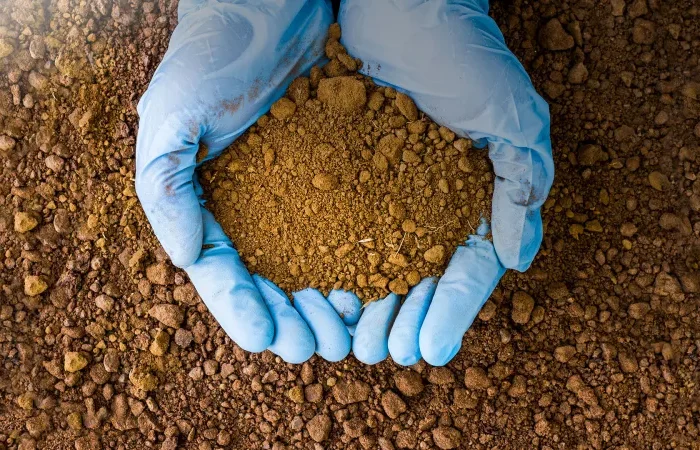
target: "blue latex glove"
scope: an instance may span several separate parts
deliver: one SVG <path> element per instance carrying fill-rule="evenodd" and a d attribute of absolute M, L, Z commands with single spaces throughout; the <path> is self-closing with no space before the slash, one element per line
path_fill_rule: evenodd
<path fill-rule="evenodd" d="M 396 317 L 393 297 L 381 301 L 362 315 L 354 339 L 353 351 L 363 362 L 374 363 L 386 357 L 387 349 L 398 364 L 414 364 L 422 357 L 431 365 L 445 365 L 460 349 L 463 336 L 507 268 L 523 271 L 529 267 L 539 248 L 542 238 L 540 208 L 547 196 L 553 180 L 554 170 L 551 150 L 549 107 L 537 93 L 522 65 L 509 50 L 497 25 L 488 15 L 488 0 L 346 0 L 341 6 L 339 20 L 343 34 L 341 41 L 352 55 L 364 61 L 363 72 L 381 84 L 390 85 L 411 96 L 419 108 L 438 123 L 474 140 L 480 146 L 487 145 L 496 176 L 492 215 L 493 243 L 477 235 L 456 251 L 445 274 L 433 290 L 434 280 L 425 281 L 413 289 Z M 393 324 L 387 345 L 385 330 Z"/>
<path fill-rule="evenodd" d="M 354 293 L 335 290 L 330 293 L 327 300 L 318 290 L 308 288 L 294 293 L 294 306 L 301 316 L 309 325 L 315 337 L 316 346 L 315 350 L 320 356 L 329 361 L 336 362 L 345 358 L 349 353 L 351 349 L 352 334 L 361 314 L 362 305 L 358 297 Z"/>
<path fill-rule="evenodd" d="M 351 337 L 355 333 L 355 328 L 362 314 L 362 303 L 354 293 L 340 290 L 332 290 L 328 296 L 328 300 L 341 318 L 346 326 Z"/>
<path fill-rule="evenodd" d="M 288 362 L 297 363 L 305 361 L 315 352 L 328 361 L 336 362 L 345 358 L 350 352 L 352 330 L 360 317 L 362 304 L 355 294 L 341 291 L 332 291 L 327 300 L 319 291 L 310 288 L 294 293 L 294 305 L 291 304 L 284 292 L 270 281 L 254 274 L 253 278 L 270 312 L 277 331 L 271 344 L 268 349 Z"/>
<path fill-rule="evenodd" d="M 201 187 L 195 177 L 196 157 L 200 142 L 208 147 L 208 159 L 216 157 L 264 113 L 280 97 L 293 79 L 307 71 L 323 57 L 327 29 L 332 21 L 332 10 L 325 0 L 181 0 L 178 9 L 179 23 L 171 38 L 168 50 L 138 106 L 140 120 L 137 144 L 136 191 L 155 233 L 174 264 L 185 269 L 206 305 L 228 335 L 245 350 L 256 352 L 269 348 L 288 362 L 302 362 L 311 356 L 316 346 L 315 339 L 325 340 L 323 323 L 307 325 L 279 289 L 266 280 L 251 278 L 231 243 L 213 217 L 203 206 Z"/>

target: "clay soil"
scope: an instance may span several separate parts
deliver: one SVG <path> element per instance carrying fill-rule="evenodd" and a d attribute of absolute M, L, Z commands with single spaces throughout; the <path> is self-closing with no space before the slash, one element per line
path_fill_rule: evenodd
<path fill-rule="evenodd" d="M 368 78 L 353 73 L 360 64 L 332 37 L 325 46 L 330 62 L 293 81 L 287 93 L 236 142 L 200 171 L 208 207 L 219 221 L 250 270 L 270 279 L 288 293 L 310 287 L 319 288 L 326 294 L 333 288 L 353 291 L 366 301 L 385 297 L 389 292 L 404 295 L 424 277 L 441 275 L 454 249 L 476 231 L 482 217 L 490 217 L 490 201 L 493 191 L 492 170 L 485 151 L 472 149 L 472 143 L 421 115 L 410 97 L 390 88 L 378 87 Z M 339 36 L 337 24 L 333 26 L 328 36 Z"/>
<path fill-rule="evenodd" d="M 545 237 L 539 256 L 527 274 L 508 272 L 464 339 L 462 350 L 446 368 L 432 368 L 423 363 L 404 369 L 389 361 L 368 368 L 351 357 L 335 365 L 316 358 L 300 366 L 286 365 L 269 352 L 248 355 L 230 341 L 204 307 L 184 273 L 173 268 L 151 232 L 134 192 L 134 145 L 138 121 L 135 107 L 164 51 L 177 19 L 175 1 L 8 0 L 0 3 L 0 381 L 0 449 L 209 448 L 318 449 L 472 448 L 477 449 L 698 449 L 700 418 L 700 240 L 700 31 L 698 2 L 646 0 L 492 1 L 492 12 L 508 41 L 551 106 L 557 179 L 544 209 Z"/>

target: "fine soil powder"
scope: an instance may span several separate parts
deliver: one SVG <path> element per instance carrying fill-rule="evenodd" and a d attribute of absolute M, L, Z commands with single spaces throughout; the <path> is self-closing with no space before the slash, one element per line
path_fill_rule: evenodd
<path fill-rule="evenodd" d="M 442 274 L 453 252 L 478 226 L 481 217 L 490 217 L 493 178 L 486 152 L 472 148 L 472 143 L 444 127 L 439 127 L 418 111 L 411 98 L 390 88 L 377 86 L 368 78 L 355 73 L 360 63 L 348 55 L 337 39 L 340 30 L 332 28 L 325 52 L 331 61 L 322 69 L 314 66 L 309 77 L 296 78 L 284 96 L 221 156 L 203 166 L 200 176 L 209 208 L 230 237 L 249 270 L 270 279 L 288 293 L 311 286 L 327 293 L 331 288 L 351 290 L 367 302 L 391 293 L 404 294 L 423 277 Z"/>

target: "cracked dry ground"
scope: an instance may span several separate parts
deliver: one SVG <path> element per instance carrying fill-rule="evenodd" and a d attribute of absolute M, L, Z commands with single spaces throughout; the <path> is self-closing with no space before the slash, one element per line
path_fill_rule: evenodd
<path fill-rule="evenodd" d="M 0 449 L 188 448 L 357 449 L 431 448 L 520 449 L 700 449 L 700 335 L 699 330 L 700 182 L 700 8 L 695 0 L 647 0 L 493 1 L 493 13 L 512 47 L 551 106 L 557 178 L 543 211 L 546 234 L 540 254 L 527 274 L 508 273 L 465 337 L 462 351 L 446 368 L 399 367 L 388 361 L 369 368 L 351 358 L 332 365 L 315 358 L 302 366 L 285 365 L 269 353 L 248 355 L 229 341 L 203 305 L 183 273 L 173 268 L 156 242 L 133 192 L 134 142 L 137 131 L 136 103 L 163 53 L 176 22 L 176 2 L 129 0 L 9 0 L 0 2 L 0 400 Z"/>

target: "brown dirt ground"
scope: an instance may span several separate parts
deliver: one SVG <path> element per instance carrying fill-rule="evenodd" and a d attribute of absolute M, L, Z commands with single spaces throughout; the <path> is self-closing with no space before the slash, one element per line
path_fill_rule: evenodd
<path fill-rule="evenodd" d="M 444 369 L 421 364 L 405 370 L 388 361 L 368 368 L 351 357 L 335 365 L 315 359 L 301 366 L 284 365 L 270 353 L 248 355 L 229 341 L 197 297 L 183 272 L 172 268 L 156 242 L 135 197 L 133 183 L 137 101 L 163 53 L 176 22 L 176 1 L 11 0 L 0 3 L 0 302 L 0 449 L 263 448 L 337 449 L 448 448 L 503 449 L 699 449 L 700 317 L 699 305 L 700 211 L 700 30 L 698 2 L 647 0 L 494 1 L 493 13 L 513 49 L 551 105 L 557 178 L 543 212 L 546 234 L 541 253 L 527 274 L 508 273 L 466 336 L 462 352 Z M 525 315 L 520 307 L 526 294 L 534 298 L 534 309 Z"/>

